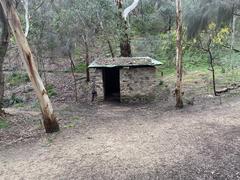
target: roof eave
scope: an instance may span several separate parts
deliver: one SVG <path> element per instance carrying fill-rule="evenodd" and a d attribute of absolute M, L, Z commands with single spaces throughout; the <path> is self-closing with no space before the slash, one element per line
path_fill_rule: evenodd
<path fill-rule="evenodd" d="M 150 64 L 146 65 L 89 65 L 88 68 L 107 68 L 122 67 L 152 67 L 164 65 L 161 63 L 161 64 L 157 64 L 149 65 Z"/>
<path fill-rule="evenodd" d="M 163 63 L 154 59 L 153 59 L 149 57 L 138 57 L 141 58 L 150 58 L 151 60 L 151 65 L 150 63 L 148 64 L 131 64 L 115 65 L 111 64 L 113 65 L 109 64 L 105 65 L 100 65 L 96 63 L 97 61 L 98 60 L 93 61 L 88 67 L 89 68 L 107 68 L 122 67 L 141 67 L 146 66 L 144 67 L 148 66 L 150 67 L 163 65 Z"/>

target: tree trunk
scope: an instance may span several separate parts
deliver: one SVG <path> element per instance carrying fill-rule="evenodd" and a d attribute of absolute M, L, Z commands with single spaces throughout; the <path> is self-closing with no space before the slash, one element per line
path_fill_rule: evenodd
<path fill-rule="evenodd" d="M 0 27 L 1 33 L 0 38 L 1 36 L 0 43 L 0 115 L 3 112 L 2 107 L 3 109 L 3 105 L 4 87 L 4 81 L 3 66 L 4 58 L 6 54 L 8 46 L 8 41 L 9 35 L 8 24 L 1 5 L 0 3 Z"/>
<path fill-rule="evenodd" d="M 109 45 L 109 50 L 113 59 L 115 56 L 114 54 L 112 45 L 109 39 L 107 39 L 108 47 Z"/>
<path fill-rule="evenodd" d="M 176 68 L 177 78 L 175 91 L 176 99 L 176 106 L 177 108 L 181 108 L 183 107 L 182 94 L 182 63 L 183 58 L 182 45 L 182 13 L 181 0 L 176 0 L 176 37 L 177 35 L 176 44 Z"/>
<path fill-rule="evenodd" d="M 212 58 L 210 56 L 210 63 L 212 75 L 212 79 L 213 87 L 214 95 L 217 96 L 218 96 L 217 92 L 216 91 L 216 82 L 215 78 L 216 80 L 215 75 L 215 69 L 213 63 L 214 63 Z"/>
<path fill-rule="evenodd" d="M 83 38 L 85 46 L 85 58 L 86 72 L 86 81 L 89 82 L 90 82 L 90 74 L 88 66 L 89 66 L 89 53 L 88 38 L 86 34 L 84 37 L 83 35 Z"/>
<path fill-rule="evenodd" d="M 71 68 L 71 72 L 73 77 L 74 83 L 75 93 L 74 91 L 75 95 L 75 101 L 78 102 L 78 95 L 77 82 L 75 74 L 74 70 L 75 72 L 75 65 L 73 60 L 72 57 L 70 49 L 69 50 L 68 55 L 70 60 Z"/>
<path fill-rule="evenodd" d="M 233 10 L 232 17 L 233 15 L 232 22 L 232 27 L 231 42 L 231 47 L 230 45 L 231 50 L 235 49 L 234 48 L 235 39 L 235 35 L 236 31 L 235 33 L 236 29 L 236 18 L 237 18 L 234 14 L 234 8 L 233 6 Z M 234 67 L 234 61 L 232 56 L 232 50 L 230 56 L 231 56 L 231 68 L 233 71 Z"/>
<path fill-rule="evenodd" d="M 119 56 L 126 57 L 130 57 L 132 56 L 131 49 L 130 41 L 128 33 L 128 26 L 127 22 L 123 17 L 122 12 L 123 14 L 123 0 L 117 0 L 116 3 L 117 3 L 118 11 L 119 20 L 118 24 L 118 28 L 120 32 L 120 51 L 121 55 Z"/>
<path fill-rule="evenodd" d="M 21 26 L 20 20 L 14 7 L 12 3 L 12 0 L 0 0 L 1 3 L 6 16 L 8 17 L 8 22 L 11 28 L 12 32 L 15 37 L 17 45 L 18 45 L 20 54 L 25 66 L 30 79 L 32 83 L 33 87 L 36 92 L 40 105 L 43 118 L 44 125 L 46 132 L 47 133 L 51 133 L 59 131 L 59 126 L 57 122 L 56 118 L 54 114 L 51 102 L 47 94 L 47 92 L 45 88 L 37 70 L 35 62 L 30 48 Z"/>
<path fill-rule="evenodd" d="M 213 87 L 214 95 L 217 96 L 218 96 L 216 89 L 215 71 L 214 64 L 214 60 L 211 49 L 210 50 L 211 46 L 210 48 L 211 44 L 211 39 L 208 44 L 208 49 L 207 49 L 209 56 L 209 61 L 211 68 L 211 70 L 210 70 L 212 73 L 212 79 Z"/>

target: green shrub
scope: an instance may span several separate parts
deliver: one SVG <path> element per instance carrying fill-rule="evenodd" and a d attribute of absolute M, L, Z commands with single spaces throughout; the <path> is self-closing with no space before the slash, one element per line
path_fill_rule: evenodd
<path fill-rule="evenodd" d="M 10 104 L 13 105 L 18 104 L 22 104 L 24 102 L 22 98 L 15 95 L 17 94 L 13 93 L 10 99 Z"/>
<path fill-rule="evenodd" d="M 53 84 L 48 84 L 46 87 L 47 92 L 49 97 L 52 97 L 57 95 L 57 93 Z"/>
<path fill-rule="evenodd" d="M 77 65 L 76 66 L 74 71 L 80 73 L 84 73 L 86 69 L 86 65 L 87 64 L 81 63 Z"/>
<path fill-rule="evenodd" d="M 13 73 L 7 80 L 7 81 L 11 86 L 15 86 L 19 85 L 23 83 L 29 82 L 30 81 L 28 76 L 25 72 L 24 74 L 22 73 Z"/>
<path fill-rule="evenodd" d="M 3 129 L 8 127 L 9 126 L 6 120 L 1 117 L 0 118 L 0 129 Z"/>

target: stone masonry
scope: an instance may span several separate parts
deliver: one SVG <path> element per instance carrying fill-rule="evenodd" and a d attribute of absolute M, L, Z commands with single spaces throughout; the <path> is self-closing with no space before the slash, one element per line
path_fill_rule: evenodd
<path fill-rule="evenodd" d="M 154 100 L 155 96 L 155 89 L 157 84 L 156 77 L 156 68 L 154 67 L 140 67 L 134 68 L 136 67 L 128 68 L 122 68 L 120 71 L 120 84 L 121 102 L 145 102 Z"/>
<path fill-rule="evenodd" d="M 123 67 L 125 68 L 120 68 L 120 98 L 121 102 L 146 102 L 154 100 L 155 96 L 155 89 L 157 85 L 156 76 L 156 68 L 154 67 Z M 99 101 L 103 101 L 104 99 L 104 88 L 102 74 L 102 69 L 98 68 L 94 69 L 91 69 L 90 71 L 92 83 L 92 89 L 97 92 L 97 95 L 96 100 Z"/>
<path fill-rule="evenodd" d="M 99 101 L 103 101 L 104 99 L 104 93 L 103 80 L 102 69 L 94 68 L 96 69 L 90 69 L 90 74 L 92 86 L 92 92 L 96 91 L 96 100 Z"/>

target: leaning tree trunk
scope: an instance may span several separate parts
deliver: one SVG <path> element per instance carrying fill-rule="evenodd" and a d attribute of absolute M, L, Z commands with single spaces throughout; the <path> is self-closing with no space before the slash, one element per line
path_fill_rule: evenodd
<path fill-rule="evenodd" d="M 131 49 L 130 41 L 128 33 L 128 26 L 127 22 L 123 17 L 122 12 L 123 14 L 123 0 L 116 0 L 117 5 L 118 9 L 118 15 L 119 19 L 118 22 L 118 26 L 120 33 L 120 52 L 122 57 L 130 57 L 132 56 Z"/>
<path fill-rule="evenodd" d="M 36 67 L 35 61 L 34 61 L 32 53 L 27 40 L 24 34 L 22 29 L 20 20 L 14 7 L 12 3 L 12 0 L 0 0 L 0 2 L 3 8 L 4 12 L 8 19 L 8 22 L 11 28 L 13 35 L 15 36 L 16 42 L 18 46 L 20 54 L 25 66 L 30 79 L 32 83 L 33 87 L 36 92 L 40 105 L 43 117 L 44 126 L 47 133 L 51 133 L 59 131 L 59 126 L 53 111 L 52 105 L 42 81 L 41 77 L 40 77 Z"/>
<path fill-rule="evenodd" d="M 3 105 L 4 87 L 4 81 L 3 66 L 4 58 L 6 54 L 8 46 L 8 39 L 9 35 L 8 24 L 1 5 L 0 3 L 0 21 L 1 29 L 0 27 L 1 33 L 0 38 L 0 116 L 2 112 L 3 114 L 3 109 L 2 111 Z"/>
<path fill-rule="evenodd" d="M 183 58 L 182 45 L 182 13 L 181 0 L 176 0 L 176 37 L 177 35 L 176 44 L 176 68 L 177 78 L 175 91 L 176 99 L 176 106 L 177 108 L 181 108 L 183 107 L 182 94 L 182 62 Z"/>

